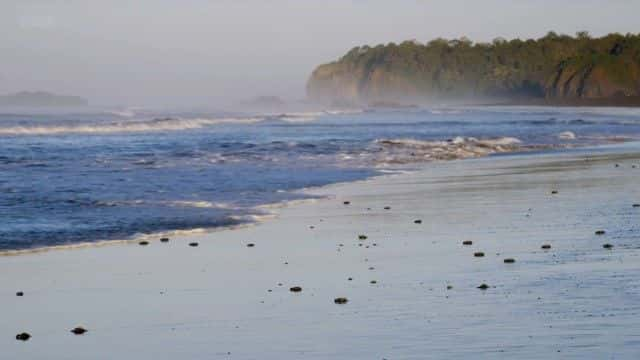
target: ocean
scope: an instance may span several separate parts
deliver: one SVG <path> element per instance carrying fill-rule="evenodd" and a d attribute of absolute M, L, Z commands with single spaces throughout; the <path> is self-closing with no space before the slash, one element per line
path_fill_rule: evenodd
<path fill-rule="evenodd" d="M 0 251 L 27 249 L 111 240 L 119 240 L 250 223 L 266 213 L 261 206 L 309 198 L 301 189 L 363 179 L 383 173 L 423 168 L 430 162 L 509 154 L 535 154 L 638 140 L 640 136 L 640 109 L 618 108 L 484 107 L 355 110 L 276 114 L 200 111 L 160 111 L 138 109 L 122 111 L 90 110 L 63 111 L 0 110 Z"/>

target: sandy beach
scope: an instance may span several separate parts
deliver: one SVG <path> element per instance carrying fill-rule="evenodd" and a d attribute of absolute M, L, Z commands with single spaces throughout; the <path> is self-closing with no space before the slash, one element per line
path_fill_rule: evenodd
<path fill-rule="evenodd" d="M 166 244 L 154 239 L 146 246 L 130 243 L 0 257 L 0 346 L 3 359 L 324 359 L 526 358 L 631 359 L 640 357 L 640 252 L 638 244 L 640 204 L 640 144 L 628 144 L 541 154 L 520 154 L 425 164 L 420 171 L 381 176 L 365 181 L 337 184 L 307 191 L 319 199 L 269 209 L 276 217 L 253 226 L 173 238 Z M 17 341 L 15 335 L 24 331 L 32 336 L 27 342 Z M 89 330 L 84 336 L 69 333 L 77 325 Z M 346 305 L 333 303 L 338 296 L 348 298 Z M 301 292 L 289 291 L 299 285 Z"/>

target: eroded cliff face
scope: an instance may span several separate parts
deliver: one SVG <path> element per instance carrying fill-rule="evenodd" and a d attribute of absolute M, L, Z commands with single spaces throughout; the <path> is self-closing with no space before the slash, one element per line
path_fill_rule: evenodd
<path fill-rule="evenodd" d="M 569 99 L 576 98 L 589 99 L 640 96 L 640 66 L 636 63 L 625 63 L 619 64 L 619 68 L 625 71 L 617 73 L 607 66 L 594 64 L 588 64 L 581 66 L 570 65 L 568 66 L 561 66 L 553 76 L 548 84 L 546 94 L 547 98 L 562 98 Z"/>
<path fill-rule="evenodd" d="M 338 61 L 320 66 L 314 70 L 307 84 L 307 94 L 310 99 L 319 102 L 339 104 L 369 104 L 377 102 L 399 102 L 425 103 L 450 99 L 513 99 L 532 98 L 557 100 L 566 99 L 599 99 L 629 97 L 640 97 L 640 36 L 614 34 L 599 39 L 562 37 L 544 38 L 537 40 L 503 42 L 491 44 L 448 43 L 443 40 L 436 44 L 421 45 L 414 42 L 355 48 Z"/>

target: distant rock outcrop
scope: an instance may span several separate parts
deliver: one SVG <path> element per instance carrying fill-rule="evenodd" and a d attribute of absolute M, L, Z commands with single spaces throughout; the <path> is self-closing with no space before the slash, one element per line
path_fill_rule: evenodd
<path fill-rule="evenodd" d="M 640 35 L 611 34 L 600 38 L 592 38 L 581 32 L 575 37 L 551 33 L 537 40 L 513 40 L 495 39 L 492 44 L 473 43 L 467 39 L 454 40 L 436 39 L 425 45 L 411 40 L 398 44 L 356 47 L 337 61 L 319 66 L 313 72 L 307 84 L 307 96 L 316 102 L 347 104 L 370 104 L 383 103 L 406 104 L 437 102 L 452 100 L 496 101 L 529 100 L 587 103 L 592 99 L 599 103 L 613 99 L 623 99 L 622 103 L 630 103 L 629 99 L 640 100 Z"/>
<path fill-rule="evenodd" d="M 20 92 L 3 96 L 0 96 L 0 106 L 13 106 L 36 107 L 79 107 L 88 105 L 88 101 L 82 97 L 58 95 L 46 92 Z"/>

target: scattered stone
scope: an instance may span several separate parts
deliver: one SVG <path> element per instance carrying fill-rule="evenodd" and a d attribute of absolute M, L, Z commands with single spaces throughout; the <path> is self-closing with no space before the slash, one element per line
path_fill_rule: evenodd
<path fill-rule="evenodd" d="M 606 231 L 604 230 L 597 230 L 595 233 L 595 235 L 605 235 L 606 233 Z"/>
<path fill-rule="evenodd" d="M 484 252 L 475 252 L 474 255 L 474 257 L 483 257 L 485 256 Z"/>
<path fill-rule="evenodd" d="M 24 293 L 22 291 L 18 291 L 17 293 L 16 291 L 16 296 L 20 297 L 24 296 Z"/>
<path fill-rule="evenodd" d="M 149 242 L 147 241 L 141 241 L 140 240 L 139 245 L 144 246 L 150 245 L 149 244 Z"/>
<path fill-rule="evenodd" d="M 545 244 L 541 246 L 541 249 L 545 249 L 546 250 L 551 249 L 551 245 L 547 244 Z"/>
<path fill-rule="evenodd" d="M 291 287 L 290 290 L 292 292 L 301 292 L 302 290 L 302 288 L 298 286 L 293 286 L 295 287 Z"/>
<path fill-rule="evenodd" d="M 166 237 L 162 238 L 161 237 L 160 242 L 166 243 L 169 242 L 170 239 Z"/>
<path fill-rule="evenodd" d="M 345 205 L 349 205 L 352 203 L 349 201 L 344 201 L 343 204 Z"/>
<path fill-rule="evenodd" d="M 414 223 L 417 224 L 422 224 L 422 220 L 418 219 L 419 220 L 414 220 Z"/>
<path fill-rule="evenodd" d="M 612 244 L 606 243 L 607 244 L 603 244 L 603 248 L 608 249 L 612 249 L 614 246 Z"/>
<path fill-rule="evenodd" d="M 87 330 L 85 328 L 81 327 L 77 327 L 73 329 L 72 328 L 71 332 L 76 335 L 81 335 L 87 332 Z"/>
<path fill-rule="evenodd" d="M 252 248 L 250 247 L 254 247 L 256 245 L 252 243 L 249 243 L 245 246 Z"/>
<path fill-rule="evenodd" d="M 16 335 L 16 340 L 25 341 L 29 340 L 31 337 L 31 335 L 25 332 L 24 332 Z"/>
<path fill-rule="evenodd" d="M 486 284 L 484 283 L 480 285 L 476 288 L 483 290 L 485 290 L 489 288 L 490 287 Z"/>
<path fill-rule="evenodd" d="M 335 304 L 346 304 L 348 301 L 348 299 L 344 297 L 337 297 L 339 298 L 335 298 L 334 301 Z"/>
<path fill-rule="evenodd" d="M 366 240 L 368 237 L 365 235 L 359 235 L 358 238 L 360 240 Z"/>
<path fill-rule="evenodd" d="M 199 244 L 196 242 L 191 242 L 193 243 L 189 243 L 189 246 L 193 247 L 197 247 Z"/>
<path fill-rule="evenodd" d="M 505 260 L 504 258 L 504 263 L 509 264 L 515 263 L 515 259 L 511 258 L 506 258 Z"/>
<path fill-rule="evenodd" d="M 470 240 L 466 240 L 462 242 L 463 245 L 468 246 L 472 245 L 474 243 Z"/>

